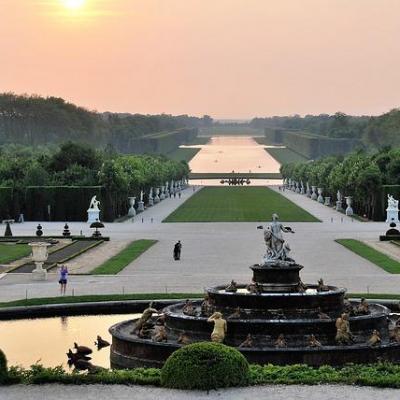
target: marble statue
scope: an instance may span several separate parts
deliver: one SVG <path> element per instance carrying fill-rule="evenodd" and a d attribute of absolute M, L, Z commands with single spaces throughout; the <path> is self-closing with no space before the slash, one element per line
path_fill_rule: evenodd
<path fill-rule="evenodd" d="M 214 342 L 221 343 L 224 341 L 226 333 L 227 333 L 227 324 L 226 320 L 222 318 L 222 314 L 219 312 L 215 312 L 214 314 L 210 316 L 207 320 L 207 322 L 212 323 L 214 323 L 214 328 L 212 333 L 211 334 L 211 341 Z"/>
<path fill-rule="evenodd" d="M 136 333 L 141 331 L 145 326 L 148 322 L 152 316 L 152 315 L 156 313 L 159 314 L 159 311 L 154 308 L 153 307 L 153 302 L 151 302 L 147 308 L 143 311 L 142 315 L 138 321 L 135 326 L 135 329 L 130 333 Z"/>
<path fill-rule="evenodd" d="M 353 336 L 350 330 L 349 318 L 348 314 L 344 313 L 338 318 L 337 319 L 335 324 L 337 331 L 335 339 L 338 344 L 348 344 L 352 342 L 353 342 Z"/>
<path fill-rule="evenodd" d="M 141 190 L 140 195 L 140 201 L 143 202 L 143 197 L 144 195 L 143 190 Z"/>
<path fill-rule="evenodd" d="M 287 242 L 283 238 L 282 233 L 295 233 L 290 227 L 284 227 L 278 219 L 278 215 L 274 213 L 272 216 L 272 221 L 264 230 L 264 239 L 267 249 L 262 261 L 262 265 L 266 266 L 271 265 L 280 265 L 278 264 L 286 265 L 290 265 L 294 264 L 294 260 L 289 257 L 290 248 Z"/>
<path fill-rule="evenodd" d="M 393 195 L 388 194 L 388 206 L 386 210 L 387 214 L 386 222 L 389 223 L 399 223 L 399 217 L 398 219 L 399 210 L 398 205 L 399 201 L 394 199 Z"/>
<path fill-rule="evenodd" d="M 100 203 L 101 202 L 96 199 L 96 195 L 92 197 L 89 207 L 89 209 L 91 209 L 95 211 L 100 211 L 99 207 Z"/>

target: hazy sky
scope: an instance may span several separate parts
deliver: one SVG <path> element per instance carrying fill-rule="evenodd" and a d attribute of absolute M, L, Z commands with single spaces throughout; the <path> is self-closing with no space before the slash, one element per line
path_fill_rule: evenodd
<path fill-rule="evenodd" d="M 0 91 L 59 96 L 82 106 L 103 111 L 211 115 L 218 118 L 317 113 L 340 111 L 357 114 L 378 114 L 400 105 L 400 0 L 0 0 Z M 67 8 L 68 3 L 84 2 L 81 8 Z"/>

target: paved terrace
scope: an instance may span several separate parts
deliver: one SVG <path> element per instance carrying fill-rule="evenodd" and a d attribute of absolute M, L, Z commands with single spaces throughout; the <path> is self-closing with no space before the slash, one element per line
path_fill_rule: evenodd
<path fill-rule="evenodd" d="M 262 231 L 256 229 L 257 223 L 161 223 L 162 219 L 168 215 L 194 192 L 189 188 L 184 191 L 181 199 L 175 198 L 167 199 L 136 217 L 135 222 L 106 224 L 104 234 L 109 235 L 114 242 L 141 239 L 155 239 L 159 242 L 115 276 L 70 276 L 67 294 L 94 294 L 140 292 L 201 292 L 205 286 L 228 283 L 232 279 L 245 283 L 250 281 L 251 273 L 249 266 L 260 261 L 264 251 Z M 323 277 L 326 283 L 344 287 L 353 292 L 376 292 L 397 293 L 400 286 L 400 275 L 389 274 L 333 241 L 337 238 L 352 238 L 366 240 L 376 240 L 387 228 L 386 223 L 358 222 L 301 195 L 286 191 L 282 194 L 320 219 L 322 223 L 290 223 L 296 234 L 286 236 L 292 248 L 292 256 L 305 267 L 302 273 L 303 281 L 312 283 Z M 47 282 L 33 282 L 29 274 L 7 274 L 0 281 L 0 301 L 32 297 L 57 296 L 59 292 L 57 274 L 50 274 Z M 38 223 L 13 224 L 12 229 L 15 235 L 33 234 Z M 45 235 L 59 235 L 62 231 L 63 223 L 42 223 Z M 173 244 L 178 240 L 183 240 L 182 260 L 174 261 L 172 257 Z M 70 223 L 70 232 L 90 234 L 89 226 L 84 223 Z M 92 257 L 91 263 L 102 263 L 105 252 L 98 249 L 81 257 Z"/>

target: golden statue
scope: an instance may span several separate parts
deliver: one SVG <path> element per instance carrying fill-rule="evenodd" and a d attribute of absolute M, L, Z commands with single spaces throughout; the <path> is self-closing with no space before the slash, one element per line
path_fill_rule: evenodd
<path fill-rule="evenodd" d="M 131 335 L 132 334 L 142 331 L 141 330 L 148 322 L 154 313 L 160 314 L 159 313 L 159 311 L 154 308 L 152 308 L 153 304 L 153 302 L 149 303 L 149 307 L 144 310 L 141 317 L 140 318 L 137 322 L 133 331 L 131 331 Z"/>
<path fill-rule="evenodd" d="M 329 287 L 328 286 L 324 284 L 324 282 L 322 278 L 321 277 L 318 281 L 317 290 L 318 292 L 325 291 L 329 291 Z"/>
<path fill-rule="evenodd" d="M 365 298 L 362 298 L 359 305 L 357 307 L 357 314 L 359 314 L 364 315 L 369 314 L 369 305 Z"/>
<path fill-rule="evenodd" d="M 350 326 L 348 318 L 349 318 L 348 314 L 344 313 L 338 318 L 337 319 L 335 324 L 337 331 L 335 339 L 339 344 L 348 344 L 352 342 L 353 341 L 353 337 L 350 330 Z"/>
<path fill-rule="evenodd" d="M 318 341 L 314 335 L 315 334 L 311 334 L 309 338 L 309 347 L 318 348 L 320 348 L 322 346 L 320 342 Z"/>
<path fill-rule="evenodd" d="M 241 348 L 252 348 L 254 346 L 253 339 L 250 333 L 249 333 L 246 338 L 239 346 Z"/>
<path fill-rule="evenodd" d="M 233 280 L 231 280 L 231 282 L 227 287 L 226 285 L 225 292 L 230 292 L 234 293 L 237 292 L 237 283 Z"/>
<path fill-rule="evenodd" d="M 371 346 L 375 346 L 381 343 L 380 332 L 375 329 L 372 334 L 369 340 L 368 341 L 368 345 Z"/>
<path fill-rule="evenodd" d="M 152 339 L 156 342 L 166 342 L 168 339 L 166 329 L 163 325 L 157 327 L 156 332 Z"/>
<path fill-rule="evenodd" d="M 191 300 L 187 299 L 185 305 L 184 305 L 182 310 L 183 314 L 190 316 L 195 316 L 196 314 L 196 310 Z"/>
<path fill-rule="evenodd" d="M 213 322 L 214 324 L 214 328 L 212 333 L 211 334 L 211 341 L 214 342 L 221 343 L 225 340 L 224 339 L 227 332 L 227 321 L 222 318 L 222 314 L 220 312 L 216 312 L 210 316 L 207 321 L 208 322 Z"/>
<path fill-rule="evenodd" d="M 229 318 L 227 319 L 240 319 L 241 317 L 242 309 L 241 311 L 240 307 L 237 307 L 234 312 L 235 313 L 233 313 L 227 317 Z"/>
<path fill-rule="evenodd" d="M 283 334 L 280 334 L 274 344 L 276 348 L 283 348 L 287 347 L 287 344 Z"/>
<path fill-rule="evenodd" d="M 201 315 L 204 316 L 208 317 L 212 315 L 215 311 L 215 306 L 214 301 L 213 299 L 209 297 L 208 293 L 206 293 L 204 297 L 204 299 L 201 305 Z"/>
<path fill-rule="evenodd" d="M 189 336 L 184 332 L 182 332 L 179 336 L 176 343 L 184 345 L 190 344 L 191 341 L 190 340 Z"/>

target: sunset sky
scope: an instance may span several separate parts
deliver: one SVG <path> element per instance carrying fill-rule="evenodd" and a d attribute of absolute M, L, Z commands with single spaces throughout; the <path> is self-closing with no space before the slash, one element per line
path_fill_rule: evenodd
<path fill-rule="evenodd" d="M 0 0 L 0 91 L 58 96 L 88 108 L 100 111 L 210 115 L 216 118 L 248 118 L 256 116 L 332 113 L 339 110 L 350 114 L 378 114 L 400 106 L 400 0 Z"/>

